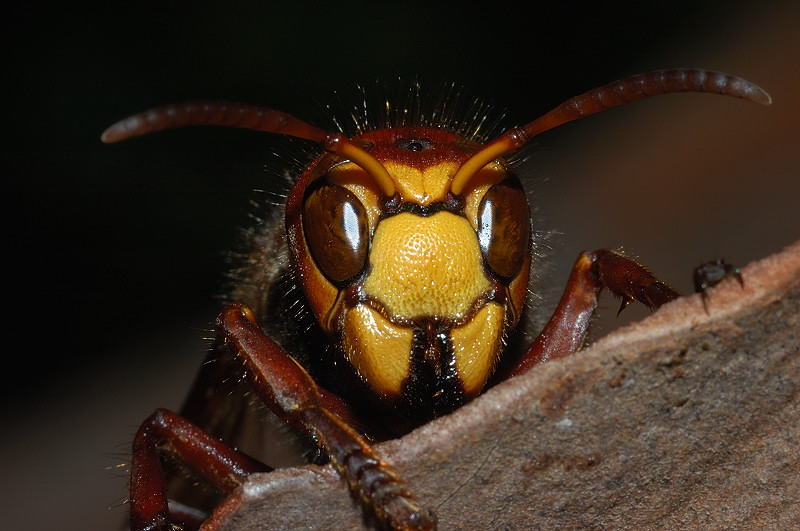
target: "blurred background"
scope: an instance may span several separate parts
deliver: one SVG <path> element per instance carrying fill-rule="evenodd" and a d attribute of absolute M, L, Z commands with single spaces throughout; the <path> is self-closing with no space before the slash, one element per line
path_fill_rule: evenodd
<path fill-rule="evenodd" d="M 509 111 L 506 126 L 528 122 L 566 99 L 617 78 L 658 68 L 703 67 L 744 76 L 768 90 L 775 100 L 771 108 L 707 95 L 678 95 L 639 102 L 550 132 L 537 139 L 520 171 L 528 179 L 544 230 L 554 230 L 550 282 L 543 294 L 552 308 L 579 250 L 622 247 L 682 292 L 690 292 L 692 266 L 720 255 L 740 266 L 778 251 L 800 237 L 800 153 L 800 5 L 796 2 L 701 2 L 680 0 L 660 5 L 628 2 L 527 4 L 521 12 L 492 3 L 475 7 L 406 1 L 393 8 L 352 1 L 345 9 L 320 2 L 176 2 L 164 4 L 55 5 L 28 1 L 3 18 L 5 126 L 2 148 L 3 195 L 7 345 L 3 358 L 0 433 L 0 501 L 5 529 L 113 529 L 125 520 L 126 471 L 130 441 L 139 423 L 158 405 L 178 409 L 204 353 L 225 266 L 223 253 L 234 246 L 238 228 L 246 222 L 253 189 L 269 187 L 264 166 L 272 155 L 273 136 L 210 128 L 156 135 L 113 146 L 102 146 L 98 136 L 107 125 L 129 114 L 169 102 L 200 98 L 238 100 L 277 108 L 323 124 L 323 106 L 335 93 L 378 78 L 417 77 L 434 88 L 449 80 Z M 616 320 L 617 302 L 606 296 L 597 335 L 648 313 L 633 307 Z"/>

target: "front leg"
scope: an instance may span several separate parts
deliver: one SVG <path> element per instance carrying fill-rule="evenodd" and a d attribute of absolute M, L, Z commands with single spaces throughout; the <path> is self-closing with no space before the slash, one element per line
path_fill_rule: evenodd
<path fill-rule="evenodd" d="M 583 346 L 590 323 L 600 293 L 604 287 L 622 299 L 620 312 L 634 300 L 638 300 L 651 309 L 655 309 L 667 302 L 677 298 L 679 294 L 657 279 L 645 268 L 633 260 L 616 253 L 602 249 L 589 253 L 581 253 L 575 263 L 562 297 L 548 323 L 512 369 L 511 375 L 523 374 L 535 365 L 553 358 L 562 357 L 576 352 Z"/>
<path fill-rule="evenodd" d="M 278 417 L 314 438 L 327 453 L 350 487 L 386 526 L 393 529 L 435 529 L 435 516 L 418 507 L 403 482 L 348 423 L 353 420 L 348 407 L 338 396 L 320 389 L 304 369 L 260 329 L 250 309 L 242 304 L 231 304 L 224 309 L 217 322 L 225 342 L 242 361 L 245 374 L 259 397 Z M 252 473 L 272 470 L 266 466 L 233 449 L 182 417 L 167 410 L 157 410 L 139 429 L 134 439 L 131 476 L 130 509 L 132 531 L 182 529 L 175 521 L 198 525 L 195 515 L 178 514 L 175 508 L 168 505 L 159 452 L 166 452 L 187 464 L 224 492 L 231 493 Z"/>
<path fill-rule="evenodd" d="M 188 512 L 184 513 L 167 503 L 166 486 L 158 452 L 165 452 L 180 460 L 195 470 L 223 492 L 231 493 L 252 473 L 270 471 L 269 467 L 229 447 L 224 443 L 182 417 L 166 409 L 159 409 L 142 423 L 133 441 L 130 486 L 130 526 L 132 531 L 183 529 L 176 522 L 186 523 L 196 528 L 202 519 L 199 515 Z"/>
<path fill-rule="evenodd" d="M 312 435 L 325 450 L 350 487 L 387 527 L 394 529 L 435 529 L 435 517 L 427 511 L 418 507 L 403 482 L 384 461 L 377 456 L 367 442 L 341 418 L 348 415 L 334 395 L 322 394 L 306 370 L 259 329 L 251 309 L 241 304 L 231 304 L 224 309 L 218 321 L 219 328 L 231 350 L 242 357 L 246 374 L 258 396 L 274 413 L 288 423 Z"/>

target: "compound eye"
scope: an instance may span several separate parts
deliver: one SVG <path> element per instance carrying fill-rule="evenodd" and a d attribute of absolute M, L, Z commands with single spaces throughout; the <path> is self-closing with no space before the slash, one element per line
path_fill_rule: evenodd
<path fill-rule="evenodd" d="M 478 210 L 478 239 L 485 261 L 494 273 L 503 279 L 511 279 L 519 272 L 528 251 L 531 227 L 529 206 L 522 188 L 506 182 L 493 185 L 483 197 Z"/>
<path fill-rule="evenodd" d="M 313 259 L 324 274 L 335 283 L 340 284 L 354 277 L 360 273 L 366 261 L 369 244 L 369 231 L 365 208 L 355 195 L 345 188 L 337 185 L 324 184 L 309 192 L 304 202 L 303 221 L 305 236 Z"/>

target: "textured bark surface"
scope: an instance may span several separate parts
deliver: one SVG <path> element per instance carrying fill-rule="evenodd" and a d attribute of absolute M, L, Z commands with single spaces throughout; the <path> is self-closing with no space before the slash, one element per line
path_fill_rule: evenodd
<path fill-rule="evenodd" d="M 520 377 L 509 380 L 448 417 L 427 424 L 402 439 L 377 446 L 382 457 L 393 464 L 422 503 L 436 511 L 440 529 L 622 528 L 800 528 L 800 260 L 800 241 L 782 252 L 743 269 L 744 289 L 732 278 L 709 291 L 706 310 L 699 295 L 672 302 L 642 322 L 615 332 L 576 356 L 547 363 Z M 332 467 L 306 466 L 254 477 L 218 511 L 215 527 L 227 530 L 276 529 L 355 529 L 365 527 L 363 511 Z"/>

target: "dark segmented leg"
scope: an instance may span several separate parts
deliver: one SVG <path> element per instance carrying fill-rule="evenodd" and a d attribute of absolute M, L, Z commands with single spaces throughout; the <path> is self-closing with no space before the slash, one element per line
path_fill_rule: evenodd
<path fill-rule="evenodd" d="M 315 382 L 297 362 L 261 331 L 251 310 L 243 304 L 231 304 L 224 309 L 217 322 L 226 342 L 233 351 L 242 356 L 246 374 L 262 401 L 277 415 L 288 423 L 313 435 L 329 455 L 333 463 L 346 479 L 350 487 L 387 527 L 394 529 L 435 529 L 435 517 L 429 512 L 419 507 L 401 479 L 373 451 L 367 442 L 338 415 L 329 408 L 330 398 L 323 398 Z"/>
<path fill-rule="evenodd" d="M 592 316 L 600 293 L 604 287 L 623 300 L 619 312 L 634 300 L 638 300 L 651 309 L 655 309 L 667 302 L 677 298 L 679 294 L 657 279 L 645 268 L 633 260 L 613 252 L 601 249 L 590 253 L 581 253 L 575 263 L 561 299 L 548 323 L 511 371 L 512 375 L 522 374 L 535 365 L 553 358 L 566 356 L 577 351 L 583 346 Z"/>
<path fill-rule="evenodd" d="M 739 268 L 730 264 L 723 259 L 719 258 L 699 265 L 693 272 L 693 281 L 696 293 L 700 293 L 705 311 L 708 312 L 708 299 L 709 295 L 707 290 L 715 286 L 727 277 L 735 277 L 741 287 L 744 287 L 744 282 Z"/>
<path fill-rule="evenodd" d="M 184 521 L 176 513 L 170 510 L 166 495 L 166 485 L 158 452 L 165 452 L 181 460 L 223 491 L 230 493 L 241 484 L 248 475 L 257 472 L 270 471 L 269 467 L 233 449 L 182 417 L 166 409 L 158 409 L 139 428 L 133 442 L 130 488 L 130 526 L 132 531 L 178 529 L 172 521 Z"/>

